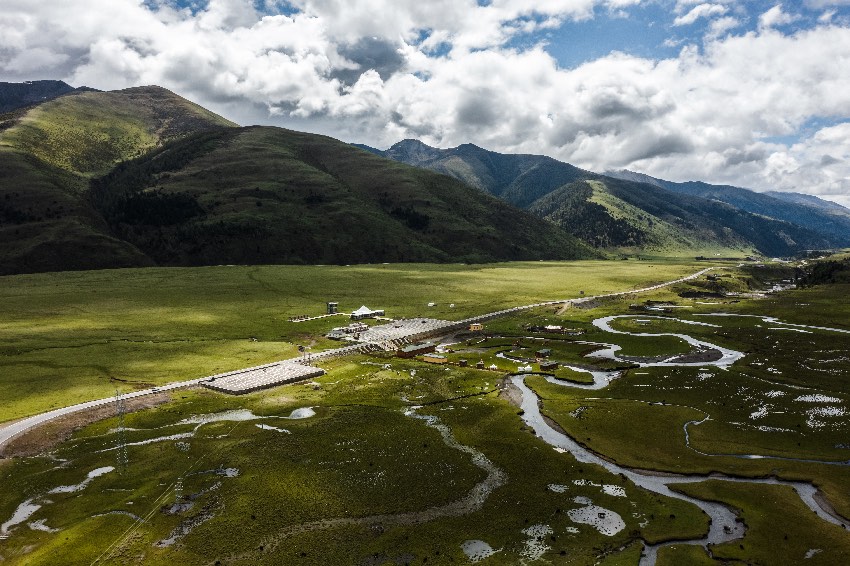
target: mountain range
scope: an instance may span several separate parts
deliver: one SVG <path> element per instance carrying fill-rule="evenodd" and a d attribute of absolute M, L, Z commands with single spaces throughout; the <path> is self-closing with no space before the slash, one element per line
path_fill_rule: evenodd
<path fill-rule="evenodd" d="M 151 86 L 108 92 L 73 90 L 31 106 L 25 100 L 0 118 L 0 274 L 114 267 L 269 263 L 468 262 L 599 257 L 600 252 L 549 222 L 447 176 L 381 158 L 332 138 L 271 127 L 240 127 L 165 89 Z"/>
<path fill-rule="evenodd" d="M 416 140 L 403 140 L 386 151 L 348 144 L 332 138 L 274 127 L 241 127 L 163 88 L 152 86 L 105 92 L 73 87 L 59 81 L 0 84 L 0 231 L 0 274 L 155 265 L 172 266 L 259 263 L 469 262 L 604 257 L 616 253 L 792 255 L 803 250 L 850 246 L 850 210 L 803 194 L 759 193 L 740 188 L 699 183 L 674 183 L 627 171 L 597 174 L 545 156 L 501 154 L 468 144 L 449 149 L 436 149 Z"/>
<path fill-rule="evenodd" d="M 384 157 L 451 176 L 552 222 L 596 247 L 669 253 L 718 249 L 753 250 L 772 256 L 790 255 L 805 249 L 844 247 L 850 245 L 850 209 L 807 195 L 780 193 L 759 193 L 741 188 L 700 183 L 674 183 L 627 171 L 597 174 L 545 156 L 502 154 L 468 144 L 448 149 L 433 148 L 417 140 L 403 140 L 385 151 L 359 146 Z"/>

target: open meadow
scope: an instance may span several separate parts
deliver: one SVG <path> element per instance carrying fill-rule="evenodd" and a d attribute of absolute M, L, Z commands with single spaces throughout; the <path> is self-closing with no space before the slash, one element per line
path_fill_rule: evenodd
<path fill-rule="evenodd" d="M 339 301 L 341 311 L 351 312 L 363 305 L 383 309 L 393 318 L 421 316 L 456 319 L 538 301 L 578 297 L 584 289 L 588 294 L 627 290 L 636 286 L 674 279 L 694 272 L 704 266 L 683 260 L 540 263 L 540 262 L 474 265 L 259 266 L 253 267 L 158 268 L 56 273 L 0 277 L 0 399 L 0 423 L 59 407 L 142 388 L 201 377 L 297 356 L 297 344 L 320 350 L 335 344 L 321 336 L 333 327 L 349 323 L 344 316 L 297 323 L 288 322 L 289 316 L 324 314 L 326 301 Z"/>

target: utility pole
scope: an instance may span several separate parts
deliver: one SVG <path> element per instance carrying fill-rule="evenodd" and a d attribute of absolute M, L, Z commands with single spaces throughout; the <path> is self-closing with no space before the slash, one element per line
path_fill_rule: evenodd
<path fill-rule="evenodd" d="M 117 466 L 120 474 L 123 474 L 126 470 L 128 462 L 128 457 L 126 444 L 125 421 L 125 405 L 124 400 L 121 396 L 120 392 L 116 389 L 116 411 L 118 419 L 117 434 L 117 443 L 116 454 Z"/>

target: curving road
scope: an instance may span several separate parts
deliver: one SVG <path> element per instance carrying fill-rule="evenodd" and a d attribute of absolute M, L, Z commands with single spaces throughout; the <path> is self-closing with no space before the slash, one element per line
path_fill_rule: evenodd
<path fill-rule="evenodd" d="M 0 449 L 13 438 L 42 424 L 69 414 L 114 403 L 119 399 L 126 400 L 175 389 L 194 386 L 223 377 L 246 372 L 258 368 L 249 368 L 226 373 L 192 380 L 178 382 L 112 397 L 95 400 L 57 409 L 19 420 L 0 429 Z M 596 299 L 621 296 L 656 290 L 664 287 L 694 279 L 716 268 L 710 267 L 684 277 L 643 288 L 579 298 L 548 301 L 506 309 L 457 321 L 446 321 L 443 325 L 431 328 L 431 335 L 437 334 L 441 331 L 451 331 L 465 326 L 473 322 L 478 322 L 532 308 L 562 304 L 578 304 Z M 329 350 L 310 355 L 312 360 L 358 353 L 368 344 L 358 344 Z M 288 362 L 296 363 L 303 362 L 303 358 L 294 358 L 260 366 L 260 368 Z"/>

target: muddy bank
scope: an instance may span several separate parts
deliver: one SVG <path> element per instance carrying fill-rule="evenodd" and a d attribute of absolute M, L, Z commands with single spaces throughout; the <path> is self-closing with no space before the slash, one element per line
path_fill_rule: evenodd
<path fill-rule="evenodd" d="M 498 385 L 500 392 L 498 398 L 507 400 L 510 404 L 520 408 L 522 403 L 522 393 L 511 381 L 509 377 L 505 377 L 499 381 Z"/>
<path fill-rule="evenodd" d="M 27 457 L 48 452 L 71 437 L 75 431 L 95 422 L 116 416 L 115 403 L 105 405 L 69 414 L 44 423 L 13 438 L 0 448 L 0 458 Z M 164 392 L 130 399 L 124 401 L 126 414 L 150 408 L 171 401 L 172 395 L 168 392 Z"/>

